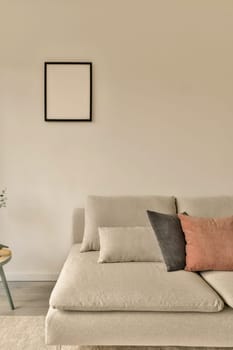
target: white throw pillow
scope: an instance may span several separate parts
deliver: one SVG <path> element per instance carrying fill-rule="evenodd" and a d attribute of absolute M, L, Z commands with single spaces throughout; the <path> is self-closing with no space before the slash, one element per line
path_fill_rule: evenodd
<path fill-rule="evenodd" d="M 137 262 L 145 262 L 162 261 L 161 253 L 154 233 L 151 227 L 99 227 L 100 248 L 100 252 L 98 262 L 101 263 L 125 262 L 129 262 L 133 261 Z"/>

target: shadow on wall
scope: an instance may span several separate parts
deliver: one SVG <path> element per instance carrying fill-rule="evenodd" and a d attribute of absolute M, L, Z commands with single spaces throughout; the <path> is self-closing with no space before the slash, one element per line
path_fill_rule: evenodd
<path fill-rule="evenodd" d="M 73 223 L 72 230 L 73 243 L 81 243 L 82 241 L 84 229 L 84 208 L 75 208 L 73 212 L 73 216 L 72 219 Z"/>

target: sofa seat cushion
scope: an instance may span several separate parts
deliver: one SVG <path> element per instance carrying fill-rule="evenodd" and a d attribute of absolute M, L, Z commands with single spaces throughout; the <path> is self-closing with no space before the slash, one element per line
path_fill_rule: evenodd
<path fill-rule="evenodd" d="M 91 311 L 139 311 L 210 312 L 216 312 L 223 309 L 224 303 L 216 293 L 200 276 L 195 273 L 183 271 L 167 272 L 163 263 L 155 262 L 138 262 L 98 264 L 97 260 L 100 252 L 93 252 L 79 253 L 80 245 L 74 245 L 66 261 L 56 285 L 51 295 L 50 302 L 50 306 L 62 310 Z"/>
<path fill-rule="evenodd" d="M 218 294 L 220 295 L 227 305 L 233 308 L 233 271 L 206 271 L 201 273 L 202 276 L 207 283 L 217 291 Z"/>
<path fill-rule="evenodd" d="M 227 346 L 229 350 L 233 350 L 233 309 L 225 307 L 223 311 L 218 313 L 201 313 L 147 312 L 122 312 L 118 311 L 112 312 L 78 312 L 63 311 L 50 308 L 46 318 L 46 343 L 52 345 L 62 344 L 77 345 L 88 345 L 113 346 L 103 350 L 118 350 L 114 346 L 124 346 L 123 350 L 142 350 L 134 346 L 142 346 L 144 350 L 167 350 L 163 347 L 172 346 L 169 350 L 193 350 L 193 347 L 197 347 L 196 350 L 213 350 L 222 349 Z M 153 348 L 144 348 L 147 346 L 153 346 Z M 95 350 L 101 350 L 99 347 Z M 125 346 L 133 346 L 128 348 Z"/>

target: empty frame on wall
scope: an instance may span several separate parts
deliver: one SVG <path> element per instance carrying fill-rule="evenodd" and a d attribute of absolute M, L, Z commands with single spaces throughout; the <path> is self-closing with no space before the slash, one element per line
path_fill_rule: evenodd
<path fill-rule="evenodd" d="M 44 113 L 45 121 L 83 121 L 87 122 L 92 121 L 92 62 L 45 62 L 44 67 Z"/>

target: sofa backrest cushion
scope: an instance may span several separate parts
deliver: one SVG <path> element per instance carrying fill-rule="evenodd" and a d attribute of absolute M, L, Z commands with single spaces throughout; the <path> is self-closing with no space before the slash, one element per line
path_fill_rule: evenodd
<path fill-rule="evenodd" d="M 187 212 L 188 215 L 202 217 L 213 217 L 217 218 L 231 216 L 233 215 L 233 196 L 220 196 L 216 197 L 179 197 L 176 199 L 177 203 L 177 209 L 178 213 Z"/>
<path fill-rule="evenodd" d="M 147 216 L 147 210 L 157 211 L 162 213 L 171 214 L 176 214 L 175 197 L 155 196 L 123 196 L 113 197 L 89 196 L 87 199 L 85 209 L 85 225 L 83 241 L 81 247 L 81 252 L 100 249 L 98 229 L 100 227 L 114 227 L 119 226 L 123 227 L 134 226 L 150 226 L 149 220 Z"/>

